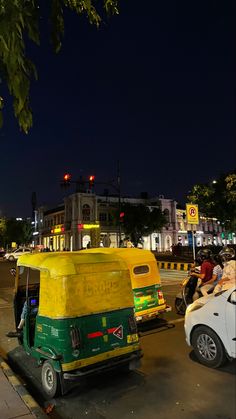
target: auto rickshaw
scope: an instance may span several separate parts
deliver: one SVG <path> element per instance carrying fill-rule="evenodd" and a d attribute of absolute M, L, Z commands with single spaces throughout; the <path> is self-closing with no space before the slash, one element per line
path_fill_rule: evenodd
<path fill-rule="evenodd" d="M 41 379 L 43 389 L 47 396 L 53 397 L 59 393 L 66 393 L 66 380 L 73 380 L 112 368 L 135 369 L 140 365 L 141 352 L 136 323 L 134 316 L 134 305 L 130 275 L 127 266 L 119 255 L 113 254 L 84 254 L 77 252 L 57 252 L 53 253 L 41 253 L 21 256 L 18 260 L 15 281 L 15 295 L 14 300 L 16 325 L 18 324 L 23 304 L 26 299 L 28 308 L 23 333 L 20 341 L 27 353 L 36 359 L 41 368 Z"/>
<path fill-rule="evenodd" d="M 134 298 L 135 311 L 135 315 L 137 323 L 140 323 L 154 318 L 165 312 L 171 311 L 171 307 L 167 304 L 162 292 L 160 274 L 155 257 L 151 251 L 142 249 L 134 248 L 96 248 L 84 250 L 80 252 L 87 253 L 106 254 L 119 256 L 126 264 L 130 272 Z"/>

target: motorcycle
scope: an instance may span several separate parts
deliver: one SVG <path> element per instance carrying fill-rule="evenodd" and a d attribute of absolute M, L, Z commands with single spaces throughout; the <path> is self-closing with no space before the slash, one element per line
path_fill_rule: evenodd
<path fill-rule="evenodd" d="M 175 300 L 175 307 L 177 314 L 185 315 L 186 307 L 194 301 L 202 296 L 200 289 L 201 283 L 202 282 L 200 278 L 196 279 L 196 278 L 191 276 L 191 273 L 196 272 L 194 273 L 199 273 L 200 271 L 200 267 L 196 267 L 188 273 L 188 277 L 184 279 L 180 285 L 181 289 L 180 290 L 177 294 Z M 190 290 L 193 286 L 193 281 L 196 282 L 195 290 L 193 295 L 194 296 L 190 297 Z"/>

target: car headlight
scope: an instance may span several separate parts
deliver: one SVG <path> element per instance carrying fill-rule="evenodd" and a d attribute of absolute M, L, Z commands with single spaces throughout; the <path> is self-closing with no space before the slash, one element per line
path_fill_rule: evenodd
<path fill-rule="evenodd" d="M 189 313 L 197 310 L 203 307 L 204 305 L 205 304 L 201 304 L 197 303 L 198 304 L 190 304 L 187 308 L 186 313 Z"/>

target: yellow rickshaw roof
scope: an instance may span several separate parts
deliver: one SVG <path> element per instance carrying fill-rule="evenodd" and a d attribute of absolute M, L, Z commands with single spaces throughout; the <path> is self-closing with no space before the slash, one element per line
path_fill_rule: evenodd
<path fill-rule="evenodd" d="M 46 252 L 31 254 L 26 254 L 19 257 L 17 261 L 17 266 L 22 266 L 43 271 L 48 271 L 50 276 L 72 275 L 76 274 L 76 265 L 81 264 L 100 264 L 104 263 L 115 262 L 119 265 L 119 269 L 122 270 L 128 269 L 119 255 L 114 253 L 112 254 L 98 253 L 94 254 L 90 253 L 84 253 L 80 251 L 77 252 Z"/>
<path fill-rule="evenodd" d="M 128 261 L 132 261 L 133 264 L 146 262 L 156 261 L 156 259 L 154 255 L 150 250 L 146 250 L 137 248 L 90 248 L 92 249 L 88 249 L 84 250 L 78 252 L 80 253 L 87 254 L 91 253 L 111 255 L 116 255 Z"/>

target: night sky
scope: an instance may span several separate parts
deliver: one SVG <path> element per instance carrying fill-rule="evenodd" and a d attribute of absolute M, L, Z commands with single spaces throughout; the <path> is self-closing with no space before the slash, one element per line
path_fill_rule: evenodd
<path fill-rule="evenodd" d="M 99 30 L 89 24 L 85 18 L 67 12 L 65 34 L 61 52 L 57 55 L 53 54 L 47 36 L 46 21 L 42 20 L 43 34 L 40 47 L 29 46 L 29 55 L 38 68 L 39 80 L 31 85 L 31 104 L 33 109 L 34 125 L 28 135 L 21 133 L 11 111 L 11 101 L 3 84 L 0 84 L 1 93 L 6 99 L 4 126 L 0 133 L 1 160 L 0 171 L 0 215 L 18 216 L 31 216 L 31 195 L 34 190 L 37 195 L 37 204 L 56 205 L 62 201 L 64 192 L 60 187 L 60 180 L 65 172 L 71 173 L 75 181 L 79 176 L 95 175 L 97 182 L 106 182 L 116 178 L 118 160 L 120 161 L 122 194 L 136 196 L 145 191 L 151 196 L 161 195 L 185 203 L 185 196 L 194 184 L 211 181 L 221 173 L 232 170 L 236 167 L 235 140 L 235 9 L 233 1 L 193 1 L 121 0 L 120 5 L 120 15 L 105 20 Z M 102 192 L 104 188 L 100 186 L 96 190 Z"/>

